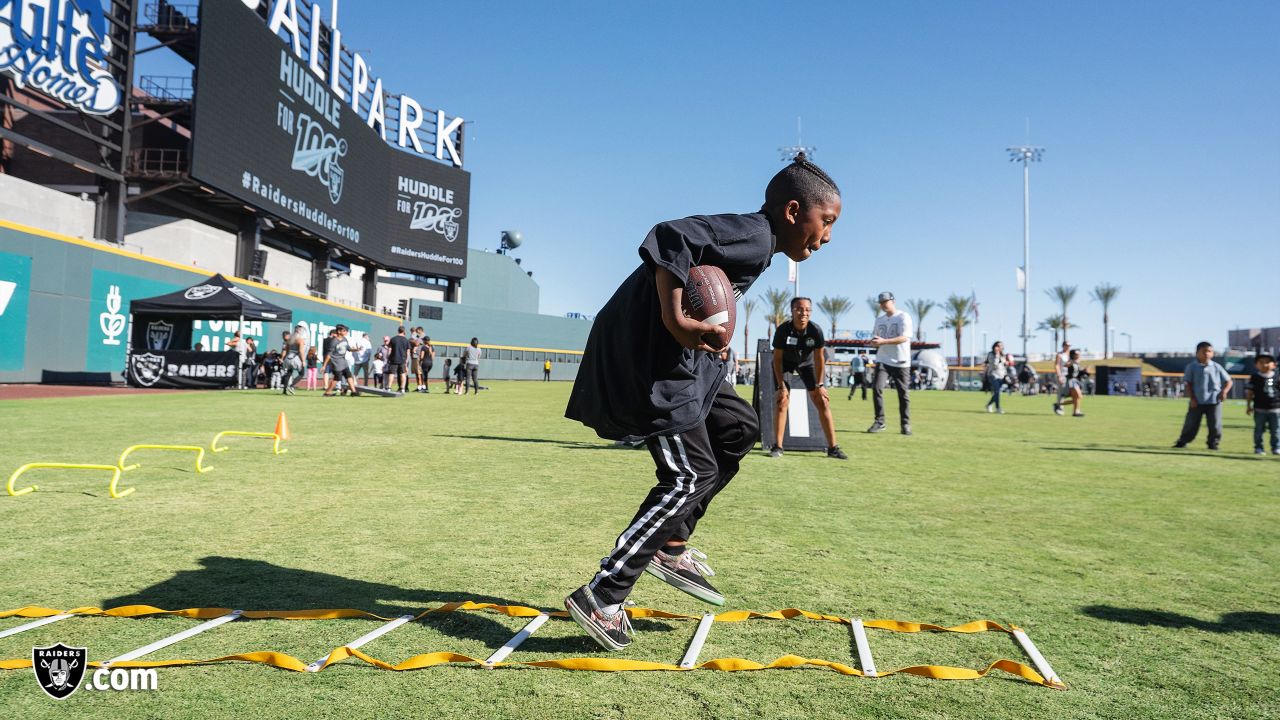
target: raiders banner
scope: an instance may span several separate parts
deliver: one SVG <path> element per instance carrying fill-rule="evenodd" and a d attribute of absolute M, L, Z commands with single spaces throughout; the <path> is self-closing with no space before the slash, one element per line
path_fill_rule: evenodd
<path fill-rule="evenodd" d="M 238 355 L 235 351 L 209 352 L 162 350 L 148 350 L 129 356 L 126 378 L 129 386 L 147 388 L 171 388 L 204 389 L 232 387 L 237 386 L 237 369 Z"/>

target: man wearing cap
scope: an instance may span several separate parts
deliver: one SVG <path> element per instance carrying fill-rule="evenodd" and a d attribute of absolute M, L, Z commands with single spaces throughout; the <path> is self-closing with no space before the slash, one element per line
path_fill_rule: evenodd
<path fill-rule="evenodd" d="M 873 385 L 873 400 L 875 420 L 867 432 L 876 434 L 886 428 L 883 398 L 883 391 L 888 384 L 893 383 L 898 395 L 902 435 L 911 435 L 909 385 L 910 378 L 911 352 L 910 344 L 914 326 L 909 315 L 897 309 L 893 294 L 887 291 L 879 294 L 877 299 L 883 312 L 876 320 L 871 345 L 877 348 L 876 367 Z"/>

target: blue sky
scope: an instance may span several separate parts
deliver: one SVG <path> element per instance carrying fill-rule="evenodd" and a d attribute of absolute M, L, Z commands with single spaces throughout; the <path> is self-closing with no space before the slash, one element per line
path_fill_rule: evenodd
<path fill-rule="evenodd" d="M 796 142 L 796 117 L 803 117 L 804 141 L 844 190 L 844 211 L 829 245 L 801 266 L 801 291 L 808 296 L 847 295 L 856 303 L 840 327 L 866 330 L 872 321 L 862 299 L 885 288 L 904 298 L 975 292 L 982 307 L 980 329 L 1016 347 L 1022 308 L 1013 270 L 1022 262 L 1021 174 L 1003 148 L 1028 141 L 1048 149 L 1032 173 L 1032 325 L 1055 310 L 1042 289 L 1058 282 L 1080 286 L 1071 310 L 1076 344 L 1101 351 L 1102 315 L 1087 290 L 1104 281 L 1124 286 L 1112 310 L 1113 327 L 1133 334 L 1134 349 L 1186 349 L 1202 338 L 1225 344 L 1227 328 L 1280 324 L 1280 42 L 1280 3 L 1198 3 L 853 2 L 436 3 L 346 0 L 340 18 L 345 43 L 361 51 L 390 89 L 468 119 L 466 168 L 472 173 L 471 246 L 495 248 L 502 228 L 520 229 L 526 242 L 517 254 L 542 288 L 542 313 L 595 312 L 637 263 L 636 246 L 655 222 L 693 214 L 755 211 L 768 178 L 782 166 L 777 148 Z M 786 259 L 779 256 L 751 293 L 786 284 Z M 929 339 L 946 340 L 937 309 L 924 323 Z M 1031 350 L 1046 351 L 1051 341 L 1041 332 Z M 757 315 L 752 336 L 765 329 Z"/>

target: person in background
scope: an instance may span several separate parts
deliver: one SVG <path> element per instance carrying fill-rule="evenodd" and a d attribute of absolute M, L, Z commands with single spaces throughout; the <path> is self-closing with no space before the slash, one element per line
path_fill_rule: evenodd
<path fill-rule="evenodd" d="M 445 385 L 445 392 L 447 396 L 453 389 L 453 383 L 452 366 L 453 360 L 450 358 L 446 358 L 443 368 L 443 377 Z"/>
<path fill-rule="evenodd" d="M 415 392 L 422 392 L 423 388 L 423 380 L 421 364 L 421 339 L 423 332 L 422 327 L 415 327 L 411 329 L 410 338 L 409 367 L 413 376 Z"/>
<path fill-rule="evenodd" d="M 1214 351 L 1211 343 L 1204 341 L 1196 346 L 1196 359 L 1187 365 L 1183 375 L 1189 404 L 1180 436 L 1174 444 L 1174 448 L 1185 448 L 1198 434 L 1202 418 L 1206 419 L 1209 426 L 1207 444 L 1209 450 L 1217 450 L 1222 434 L 1222 405 L 1234 383 L 1223 366 L 1213 361 Z"/>
<path fill-rule="evenodd" d="M 282 382 L 282 373 L 283 365 L 282 358 L 278 350 L 272 349 L 266 354 L 262 366 L 263 373 L 266 378 L 267 387 L 271 389 L 280 389 Z"/>
<path fill-rule="evenodd" d="M 1254 416 L 1254 453 L 1260 455 L 1266 454 L 1263 444 L 1265 432 L 1270 431 L 1270 452 L 1275 455 L 1280 455 L 1280 379 L 1276 371 L 1276 359 L 1270 354 L 1259 354 L 1255 359 L 1255 373 L 1251 376 L 1249 388 L 1246 394 L 1246 414 Z"/>
<path fill-rule="evenodd" d="M 321 358 L 320 377 L 320 383 L 325 392 L 329 392 L 331 383 L 332 369 L 329 362 L 330 355 L 333 342 L 336 335 L 336 330 L 331 329 L 327 334 L 321 345 L 320 358 Z"/>
<path fill-rule="evenodd" d="M 384 387 L 384 372 L 385 362 L 382 351 L 380 349 L 372 361 L 375 387 Z"/>
<path fill-rule="evenodd" d="M 544 362 L 543 366 L 544 382 L 549 382 L 551 378 L 552 365 L 551 361 L 548 357 Z"/>
<path fill-rule="evenodd" d="M 284 375 L 282 383 L 282 394 L 290 395 L 295 394 L 295 386 L 302 381 L 304 374 L 304 362 L 307 362 L 307 376 L 314 376 L 314 348 L 311 348 L 311 355 L 308 354 L 308 331 L 306 325 L 300 322 L 296 325 L 292 334 L 284 333 L 284 356 L 283 363 Z"/>
<path fill-rule="evenodd" d="M 1068 355 L 1068 359 L 1065 369 L 1065 376 L 1066 380 L 1065 391 L 1066 396 L 1070 397 L 1073 405 L 1072 417 L 1084 417 L 1084 413 L 1080 409 L 1085 388 L 1085 382 L 1088 377 L 1088 372 L 1079 361 L 1080 351 L 1073 349 Z"/>
<path fill-rule="evenodd" d="M 256 342 L 253 337 L 248 337 L 243 344 L 244 350 L 242 354 L 243 360 L 244 384 L 246 388 L 252 389 L 256 389 L 258 378 L 259 360 L 257 351 Z"/>
<path fill-rule="evenodd" d="M 366 385 L 369 383 L 371 370 L 372 350 L 371 343 L 367 333 L 362 333 L 358 335 L 352 335 L 352 340 L 353 379 L 358 378 L 363 370 L 364 381 Z"/>
<path fill-rule="evenodd" d="M 429 393 L 429 380 L 431 372 L 434 366 L 435 350 L 430 337 L 424 334 L 420 346 L 420 361 L 422 372 L 422 393 Z"/>
<path fill-rule="evenodd" d="M 984 372 L 990 385 L 992 394 L 985 408 L 987 413 L 996 412 L 1000 414 L 1004 414 L 1001 404 L 1001 395 L 1005 385 L 1004 381 L 1007 375 L 1008 369 L 1003 352 L 1003 346 L 1001 341 L 996 341 L 993 345 L 984 362 Z"/>
<path fill-rule="evenodd" d="M 380 387 L 385 390 L 388 389 L 390 380 L 386 365 L 390 362 L 391 351 L 390 344 L 390 336 L 384 336 L 380 350 L 384 363 L 384 370 L 382 383 Z"/>
<path fill-rule="evenodd" d="M 778 324 L 771 344 L 774 349 L 772 367 L 776 389 L 775 430 L 774 444 L 769 450 L 770 457 L 778 458 L 784 455 L 783 443 L 789 410 L 790 392 L 790 375 L 799 378 L 816 409 L 827 446 L 826 455 L 830 458 L 846 460 L 847 456 L 838 445 L 830 407 L 829 395 L 825 386 L 825 339 L 819 327 L 811 321 L 812 301 L 805 297 L 794 297 L 791 302 L 791 319 Z"/>
<path fill-rule="evenodd" d="M 358 396 L 359 392 L 355 387 L 354 379 L 350 367 L 350 359 L 348 334 L 349 330 L 344 324 L 338 324 L 335 329 L 335 335 L 325 362 L 332 369 L 333 377 L 330 383 L 326 387 L 325 397 L 335 396 L 334 387 L 338 382 L 345 381 L 345 386 L 341 392 L 345 395 L 348 391 L 353 396 Z"/>
<path fill-rule="evenodd" d="M 867 432 L 878 433 L 885 429 L 885 411 L 883 401 L 883 392 L 890 384 L 894 386 L 898 396 L 901 428 L 902 435 L 911 435 L 910 410 L 909 370 L 911 366 L 911 338 L 913 330 L 912 318 L 905 311 L 897 310 L 893 293 L 887 291 L 879 294 L 877 300 L 883 312 L 876 318 L 874 333 L 870 343 L 877 348 L 875 379 L 873 385 L 873 401 L 875 420 Z"/>
<path fill-rule="evenodd" d="M 411 344 L 405 333 L 405 329 L 402 324 L 398 329 L 397 335 L 389 339 L 389 352 L 385 372 L 387 376 L 385 381 L 389 386 L 392 381 L 396 382 L 397 392 L 405 392 L 408 379 L 408 365 L 410 358 Z"/>
<path fill-rule="evenodd" d="M 465 367 L 464 386 L 462 394 L 466 394 L 466 385 L 469 383 L 474 393 L 478 395 L 479 388 L 478 383 L 478 364 L 483 355 L 483 351 L 478 347 L 478 338 L 472 337 L 467 347 L 463 349 L 463 353 L 461 361 Z"/>
<path fill-rule="evenodd" d="M 1055 377 L 1057 382 L 1057 392 L 1053 407 L 1053 412 L 1058 415 L 1064 415 L 1063 400 L 1068 394 L 1066 370 L 1070 357 L 1070 344 L 1064 340 L 1061 352 L 1055 355 L 1054 362 Z"/>
<path fill-rule="evenodd" d="M 196 352 L 203 352 L 204 348 L 203 344 L 198 342 L 194 345 L 193 350 Z"/>
<path fill-rule="evenodd" d="M 462 357 L 459 357 L 454 369 L 453 381 L 456 395 L 462 395 L 466 386 L 467 376 L 467 367 Z"/>
<path fill-rule="evenodd" d="M 317 387 L 317 378 L 319 359 L 317 350 L 315 346 L 310 346 L 307 352 L 306 361 L 306 390 L 315 390 Z"/>
<path fill-rule="evenodd" d="M 850 359 L 847 379 L 849 390 L 847 400 L 851 400 L 858 388 L 862 387 L 862 399 L 866 400 L 866 389 L 863 379 L 863 374 L 865 370 L 865 361 L 861 354 L 855 353 Z"/>

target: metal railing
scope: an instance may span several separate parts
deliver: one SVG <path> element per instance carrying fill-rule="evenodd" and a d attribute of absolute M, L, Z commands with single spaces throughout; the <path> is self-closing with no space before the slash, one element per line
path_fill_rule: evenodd
<path fill-rule="evenodd" d="M 151 3 L 144 7 L 143 15 L 150 23 L 150 28 L 168 30 L 195 30 L 199 11 L 199 3 L 173 3 L 166 0 L 159 0 L 159 2 Z"/>
<path fill-rule="evenodd" d="M 179 149 L 145 148 L 139 148 L 132 151 L 130 161 L 130 171 L 134 174 L 154 178 L 174 178 L 186 176 L 187 168 L 187 154 L 185 150 Z"/>
<path fill-rule="evenodd" d="M 151 99 L 162 102 L 189 102 L 195 93 L 191 77 L 187 76 L 152 76 L 148 75 L 139 77 L 137 88 Z"/>

